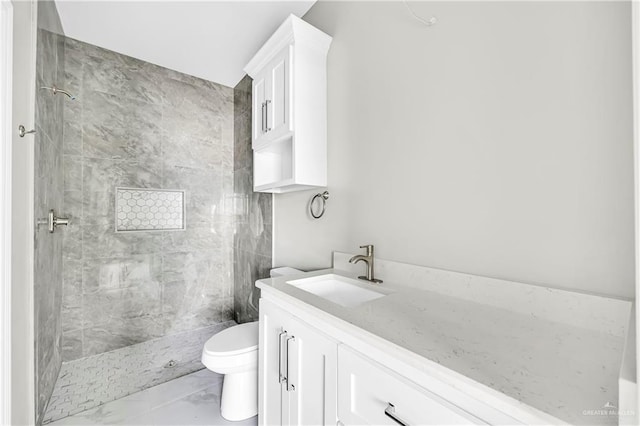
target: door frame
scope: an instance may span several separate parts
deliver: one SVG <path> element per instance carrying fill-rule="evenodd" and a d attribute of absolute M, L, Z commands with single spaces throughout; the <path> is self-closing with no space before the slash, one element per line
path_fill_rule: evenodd
<path fill-rule="evenodd" d="M 639 39 L 640 35 L 640 1 L 633 0 L 631 5 L 632 17 L 632 35 L 633 85 L 633 107 L 634 145 L 635 213 L 635 266 L 636 270 L 635 285 L 635 305 L 636 343 L 635 353 L 636 363 L 636 404 L 635 419 L 637 420 L 640 416 L 640 393 L 638 390 L 638 372 L 640 372 L 640 361 L 638 357 L 640 354 L 640 310 L 637 305 L 640 292 L 640 43 Z"/>
<path fill-rule="evenodd" d="M 12 53 L 11 59 L 12 65 L 12 115 L 8 130 L 11 143 L 11 203 L 11 240 L 9 260 L 11 264 L 10 286 L 11 290 L 11 338 L 10 343 L 11 361 L 11 374 L 14 378 L 11 382 L 11 421 L 7 424 L 35 424 L 35 401 L 36 397 L 34 321 L 34 240 L 35 222 L 34 215 L 35 147 L 33 134 L 22 138 L 18 136 L 18 125 L 23 125 L 28 129 L 33 129 L 35 124 L 36 60 L 37 25 L 37 0 L 0 0 L 10 2 L 13 10 Z M 0 132 L 6 131 L 5 125 Z"/>
<path fill-rule="evenodd" d="M 0 319 L 2 323 L 0 327 L 0 424 L 11 424 L 11 293 L 11 213 L 12 205 L 11 201 L 12 149 L 12 88 L 13 54 L 13 6 L 10 0 L 0 0 Z"/>

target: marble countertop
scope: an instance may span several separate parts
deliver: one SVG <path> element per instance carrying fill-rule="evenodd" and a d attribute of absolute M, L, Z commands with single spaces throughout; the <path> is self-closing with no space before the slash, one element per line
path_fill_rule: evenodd
<path fill-rule="evenodd" d="M 322 312 L 383 339 L 422 357 L 427 362 L 434 362 L 504 395 L 506 402 L 532 407 L 558 419 L 558 423 L 585 424 L 617 424 L 617 416 L 595 414 L 608 403 L 617 405 L 617 385 L 625 338 L 597 330 L 572 325 L 416 288 L 385 283 L 380 288 L 389 295 L 354 307 L 346 308 L 285 283 L 304 276 L 299 275 L 257 281 L 257 285 L 262 291 L 287 296 L 310 306 L 309 312 Z M 339 270 L 330 269 L 306 273 L 304 277 L 333 273 L 353 278 L 354 274 Z"/>

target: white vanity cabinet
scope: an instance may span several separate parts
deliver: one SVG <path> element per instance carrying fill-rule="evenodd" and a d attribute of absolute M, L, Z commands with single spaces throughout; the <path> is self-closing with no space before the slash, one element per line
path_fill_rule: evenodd
<path fill-rule="evenodd" d="M 260 302 L 259 383 L 259 425 L 268 425 L 419 425 L 478 424 L 509 425 L 539 423 L 539 417 L 530 417 L 531 421 L 521 421 L 501 409 L 506 407 L 491 395 L 471 395 L 463 390 L 469 382 L 440 367 L 433 368 L 403 349 L 330 314 L 271 287 L 259 280 L 256 285 L 262 290 Z"/>
<path fill-rule="evenodd" d="M 259 383 L 259 424 L 267 425 L 336 425 L 336 411 L 337 343 L 278 306 L 262 298 L 260 302 Z"/>
<path fill-rule="evenodd" d="M 292 314 L 284 307 L 263 298 L 260 302 L 259 407 L 259 424 L 264 425 L 335 425 L 338 419 L 343 425 L 380 425 L 409 424 L 413 425 L 486 424 L 439 396 L 421 387 L 345 345 L 332 339 Z"/>
<path fill-rule="evenodd" d="M 419 386 L 385 367 L 362 355 L 345 345 L 340 345 L 338 353 L 338 417 L 344 426 L 357 425 L 403 425 L 456 425 L 486 424 L 437 395 Z"/>
<path fill-rule="evenodd" d="M 327 186 L 327 112 L 326 56 L 331 42 L 331 37 L 291 14 L 262 47 L 244 69 L 252 79 L 252 144 L 254 160 L 254 191 L 276 193 L 287 192 Z"/>

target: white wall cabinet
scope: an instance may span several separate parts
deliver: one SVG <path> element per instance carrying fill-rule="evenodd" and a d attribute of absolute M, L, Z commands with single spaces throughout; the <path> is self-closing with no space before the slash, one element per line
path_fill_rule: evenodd
<path fill-rule="evenodd" d="M 261 425 L 336 425 L 336 413 L 337 343 L 272 303 L 261 298 L 260 307 L 260 346 L 259 421 Z"/>
<path fill-rule="evenodd" d="M 327 182 L 326 104 L 326 57 L 331 41 L 331 37 L 291 14 L 259 51 L 244 69 L 252 79 L 252 146 L 254 153 L 254 191 L 259 192 L 288 192 L 326 186 Z"/>

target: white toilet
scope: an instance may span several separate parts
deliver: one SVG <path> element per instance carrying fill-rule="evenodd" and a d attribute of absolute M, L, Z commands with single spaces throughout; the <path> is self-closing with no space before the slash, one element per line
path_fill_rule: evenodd
<path fill-rule="evenodd" d="M 221 416 L 231 421 L 243 420 L 257 415 L 258 408 L 258 378 L 257 374 L 258 360 L 258 322 L 251 322 L 228 328 L 210 338 L 205 344 L 202 355 L 202 363 L 210 370 L 225 375 L 221 398 Z"/>
<path fill-rule="evenodd" d="M 205 344 L 202 354 L 202 362 L 206 368 L 217 373 L 225 374 L 221 398 L 221 414 L 226 420 L 233 421 L 245 420 L 258 414 L 258 355 L 259 325 L 257 321 L 238 325 L 228 328 L 211 337 Z M 292 268 L 285 267 L 271 270 L 271 278 L 303 272 Z"/>

